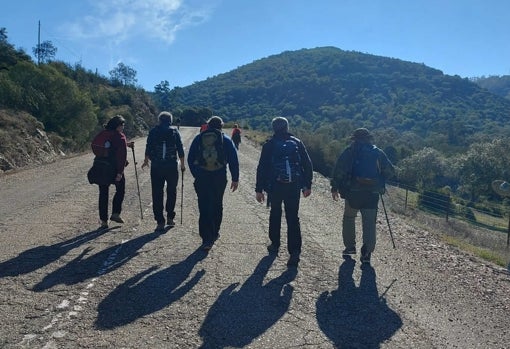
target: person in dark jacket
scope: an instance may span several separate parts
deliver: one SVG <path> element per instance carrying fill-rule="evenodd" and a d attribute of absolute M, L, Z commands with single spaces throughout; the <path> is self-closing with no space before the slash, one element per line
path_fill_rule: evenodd
<path fill-rule="evenodd" d="M 265 200 L 264 191 L 268 194 L 268 203 L 271 207 L 269 221 L 269 238 L 271 242 L 267 249 L 271 253 L 278 253 L 280 245 L 282 207 L 284 203 L 287 226 L 287 248 L 290 255 L 287 266 L 297 266 L 300 260 L 302 240 L 299 216 L 299 209 L 301 192 L 306 199 L 311 193 L 313 174 L 313 167 L 305 146 L 302 141 L 290 134 L 287 118 L 277 117 L 272 120 L 273 136 L 263 145 L 256 173 L 256 200 L 262 204 Z M 283 166 L 279 164 L 278 155 L 280 145 L 293 149 L 288 156 L 289 160 Z M 287 174 L 281 174 L 282 167 L 286 169 Z"/>
<path fill-rule="evenodd" d="M 173 115 L 170 112 L 164 111 L 158 115 L 159 124 L 150 130 L 147 139 L 144 161 L 142 165 L 142 169 L 148 166 L 151 161 L 151 181 L 154 219 L 157 221 L 156 231 L 160 232 L 165 230 L 165 218 L 163 212 L 164 206 L 166 211 L 166 224 L 170 227 L 175 226 L 175 207 L 177 196 L 177 186 L 179 177 L 178 168 L 179 161 L 182 174 L 185 170 L 184 151 L 180 134 L 178 130 L 172 126 Z M 164 189 L 166 181 L 166 204 L 163 206 L 164 198 Z"/>
<path fill-rule="evenodd" d="M 333 200 L 337 201 L 340 195 L 345 201 L 342 228 L 342 235 L 345 248 L 343 252 L 344 258 L 349 258 L 356 253 L 355 219 L 359 210 L 362 218 L 362 244 L 360 262 L 368 264 L 376 244 L 376 222 L 379 198 L 385 191 L 385 183 L 387 179 L 394 175 L 395 171 L 394 167 L 384 152 L 373 144 L 373 137 L 367 128 L 359 128 L 354 131 L 351 137 L 352 142 L 339 156 L 333 170 L 331 182 L 331 191 Z"/>
<path fill-rule="evenodd" d="M 202 240 L 202 247 L 203 251 L 209 251 L 219 236 L 223 215 L 223 198 L 227 183 L 227 165 L 232 179 L 230 188 L 233 192 L 237 190 L 239 179 L 239 163 L 236 149 L 231 139 L 222 132 L 223 120 L 217 116 L 213 116 L 208 121 L 206 129 L 194 138 L 188 152 L 188 165 L 191 173 L 194 178 L 194 187 L 197 194 L 199 213 L 199 233 Z"/>
<path fill-rule="evenodd" d="M 116 190 L 112 203 L 112 212 L 110 220 L 120 223 L 124 223 L 124 221 L 120 216 L 122 209 L 122 205 L 125 194 L 125 185 L 124 168 L 128 165 L 127 156 L 127 147 L 134 148 L 134 142 L 127 142 L 126 137 L 123 132 L 125 123 L 125 118 L 118 114 L 110 119 L 105 126 L 105 129 L 112 132 L 110 143 L 109 160 L 116 169 L 116 176 L 114 182 Z M 99 214 L 102 229 L 108 227 L 108 209 L 109 189 L 109 185 L 99 185 Z"/>

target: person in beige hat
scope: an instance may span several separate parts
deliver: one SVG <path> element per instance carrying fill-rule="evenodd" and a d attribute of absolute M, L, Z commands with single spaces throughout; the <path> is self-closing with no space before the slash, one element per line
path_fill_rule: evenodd
<path fill-rule="evenodd" d="M 341 153 L 336 162 L 331 179 L 331 189 L 332 197 L 336 202 L 340 196 L 345 199 L 345 203 L 342 227 L 342 235 L 345 248 L 343 252 L 344 258 L 350 258 L 350 255 L 356 254 L 355 219 L 358 213 L 361 212 L 363 232 L 362 236 L 361 263 L 369 263 L 376 244 L 376 221 L 379 197 L 385 190 L 385 181 L 394 174 L 394 167 L 383 151 L 373 144 L 373 137 L 367 128 L 357 128 L 351 136 L 352 143 Z"/>

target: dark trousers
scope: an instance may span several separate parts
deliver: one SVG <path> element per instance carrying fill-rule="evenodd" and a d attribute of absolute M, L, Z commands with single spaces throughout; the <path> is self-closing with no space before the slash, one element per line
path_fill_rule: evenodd
<path fill-rule="evenodd" d="M 168 220 L 175 219 L 175 207 L 177 195 L 177 187 L 179 176 L 176 162 L 169 165 L 161 166 L 153 163 L 151 166 L 151 184 L 152 192 L 153 210 L 154 218 L 158 224 L 165 224 L 165 218 L 163 213 L 164 199 L 164 187 L 166 182 L 166 201 L 165 208 Z"/>
<path fill-rule="evenodd" d="M 112 207 L 112 213 L 120 214 L 122 210 L 122 204 L 124 199 L 125 193 L 125 179 L 124 175 L 119 182 L 115 182 L 115 187 L 116 191 L 113 198 Z M 99 185 L 99 214 L 100 220 L 104 221 L 108 221 L 108 212 L 109 190 L 109 185 Z"/>
<path fill-rule="evenodd" d="M 302 242 L 300 224 L 298 213 L 300 201 L 300 189 L 297 183 L 290 183 L 286 184 L 280 183 L 275 183 L 272 188 L 269 198 L 271 207 L 269 221 L 269 238 L 274 246 L 280 246 L 281 230 L 282 202 L 284 206 L 287 225 L 287 246 L 289 254 L 300 254 Z"/>
<path fill-rule="evenodd" d="M 199 213 L 199 233 L 204 244 L 211 244 L 218 238 L 223 216 L 223 197 L 227 182 L 226 175 L 225 173 L 221 173 L 209 174 L 205 173 L 195 179 L 194 183 L 194 187 L 197 194 Z"/>

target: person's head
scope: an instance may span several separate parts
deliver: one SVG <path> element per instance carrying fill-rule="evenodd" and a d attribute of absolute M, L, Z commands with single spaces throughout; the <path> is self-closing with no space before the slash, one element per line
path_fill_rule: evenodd
<path fill-rule="evenodd" d="M 222 119 L 218 116 L 212 116 L 207 122 L 209 128 L 211 128 L 221 130 L 224 124 Z"/>
<path fill-rule="evenodd" d="M 367 143 L 372 141 L 373 137 L 369 130 L 365 128 L 359 128 L 355 130 L 351 136 L 351 140 L 357 142 L 363 142 Z"/>
<path fill-rule="evenodd" d="M 234 125 L 234 128 L 238 128 L 239 126 L 236 122 Z"/>
<path fill-rule="evenodd" d="M 158 117 L 160 124 L 172 124 L 173 119 L 173 115 L 170 112 L 166 111 L 162 111 L 158 116 Z"/>
<path fill-rule="evenodd" d="M 123 116 L 119 115 L 116 115 L 109 120 L 105 126 L 105 129 L 110 130 L 115 130 L 118 128 L 116 127 L 122 126 L 124 125 L 126 121 Z"/>
<path fill-rule="evenodd" d="M 272 127 L 275 134 L 288 132 L 289 128 L 288 120 L 286 118 L 282 117 L 275 117 L 272 121 Z"/>

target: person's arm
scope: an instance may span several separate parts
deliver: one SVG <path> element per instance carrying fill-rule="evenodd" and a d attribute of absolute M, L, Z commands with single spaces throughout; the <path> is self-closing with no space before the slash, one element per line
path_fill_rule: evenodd
<path fill-rule="evenodd" d="M 151 155 L 153 144 L 153 135 L 154 131 L 152 130 L 150 130 L 146 141 L 145 156 L 144 161 L 141 167 L 143 169 L 148 166 L 150 161 L 151 161 Z"/>
<path fill-rule="evenodd" d="M 304 144 L 300 140 L 299 145 L 300 153 L 304 176 L 303 186 L 302 190 L 305 197 L 309 196 L 311 194 L 311 190 L 313 178 L 313 165 L 309 155 Z"/>
<path fill-rule="evenodd" d="M 237 152 L 235 146 L 233 142 L 229 137 L 224 135 L 223 137 L 224 147 L 226 151 L 228 166 L 231 175 L 232 181 L 230 189 L 233 191 L 237 190 L 239 181 L 239 164 Z"/>
<path fill-rule="evenodd" d="M 176 137 L 176 144 L 177 154 L 179 158 L 181 167 L 181 171 L 184 172 L 186 168 L 185 165 L 185 155 L 181 137 L 179 132 L 177 130 L 175 135 Z"/>
<path fill-rule="evenodd" d="M 195 159 L 198 151 L 198 144 L 200 136 L 200 134 L 193 139 L 193 140 L 190 146 L 188 153 L 187 161 L 189 169 L 193 177 L 195 178 L 198 176 L 200 169 L 197 165 L 194 164 Z"/>

